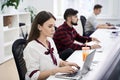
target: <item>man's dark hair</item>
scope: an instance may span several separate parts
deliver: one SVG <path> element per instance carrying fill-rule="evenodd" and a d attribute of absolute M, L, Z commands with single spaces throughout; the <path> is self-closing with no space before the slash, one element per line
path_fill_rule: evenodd
<path fill-rule="evenodd" d="M 94 9 L 97 9 L 102 8 L 102 5 L 98 4 L 97 3 L 94 7 Z"/>
<path fill-rule="evenodd" d="M 67 17 L 76 15 L 78 12 L 78 11 L 71 8 L 70 8 L 66 9 L 66 10 L 64 14 L 64 18 L 66 21 Z"/>

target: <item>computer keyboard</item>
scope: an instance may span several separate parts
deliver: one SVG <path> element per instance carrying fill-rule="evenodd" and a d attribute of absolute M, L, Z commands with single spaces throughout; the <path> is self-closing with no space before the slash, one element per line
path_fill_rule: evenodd
<path fill-rule="evenodd" d="M 69 74 L 65 74 L 66 77 L 72 77 L 76 76 L 78 72 L 74 72 L 76 73 Z"/>

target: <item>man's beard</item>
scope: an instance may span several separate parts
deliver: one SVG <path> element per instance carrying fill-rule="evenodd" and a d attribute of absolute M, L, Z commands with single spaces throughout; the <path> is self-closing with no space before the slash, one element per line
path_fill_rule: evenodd
<path fill-rule="evenodd" d="M 71 24 L 75 26 L 78 25 L 77 22 L 75 23 L 71 21 Z"/>

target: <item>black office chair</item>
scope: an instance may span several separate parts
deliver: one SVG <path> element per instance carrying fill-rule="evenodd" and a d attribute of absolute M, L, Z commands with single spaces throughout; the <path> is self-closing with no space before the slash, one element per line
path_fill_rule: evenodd
<path fill-rule="evenodd" d="M 21 34 L 20 35 L 25 39 L 27 39 L 28 35 L 27 29 L 26 32 L 24 32 L 22 27 L 25 26 L 25 23 L 19 23 L 20 31 L 21 29 Z"/>
<path fill-rule="evenodd" d="M 85 34 L 85 30 L 86 18 L 85 16 L 81 15 L 80 18 L 83 29 L 83 36 L 87 36 Z"/>
<path fill-rule="evenodd" d="M 25 75 L 27 71 L 25 62 L 23 58 L 23 51 L 26 45 L 27 41 L 24 39 L 18 39 L 13 43 L 12 48 L 12 50 L 15 61 L 17 68 L 20 80 L 25 80 Z"/>

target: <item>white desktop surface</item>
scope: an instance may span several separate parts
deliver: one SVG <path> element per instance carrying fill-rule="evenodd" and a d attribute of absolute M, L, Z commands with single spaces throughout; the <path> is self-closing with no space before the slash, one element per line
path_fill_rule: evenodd
<path fill-rule="evenodd" d="M 86 74 L 81 80 L 98 80 L 98 76 L 99 77 L 104 75 L 102 74 L 107 67 L 109 67 L 106 65 L 110 64 L 110 62 L 115 55 L 115 54 L 120 47 L 119 42 L 120 44 L 120 35 L 116 36 L 117 37 L 112 37 L 111 34 L 112 31 L 116 31 L 113 29 L 114 30 L 110 29 L 112 30 L 108 29 L 99 29 L 95 31 L 91 36 L 91 37 L 95 37 L 99 39 L 101 41 L 100 45 L 102 46 L 102 50 L 104 50 L 102 52 L 98 52 L 96 51 L 93 61 L 95 64 L 96 65 L 92 67 L 94 68 Z M 80 67 L 82 63 L 82 53 L 81 55 L 82 51 L 80 50 L 78 50 L 74 52 L 67 60 L 68 61 L 77 63 Z M 68 80 L 66 79 L 55 78 L 54 76 L 50 76 L 47 80 Z M 117 31 L 120 30 L 119 28 Z"/>

